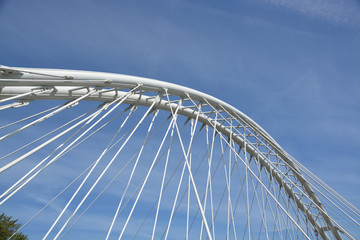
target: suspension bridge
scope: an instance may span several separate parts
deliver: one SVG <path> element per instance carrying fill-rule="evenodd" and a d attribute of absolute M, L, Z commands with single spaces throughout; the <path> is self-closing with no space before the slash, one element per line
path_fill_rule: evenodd
<path fill-rule="evenodd" d="M 0 207 L 5 213 L 8 208 L 31 206 L 32 211 L 20 230 L 36 231 L 43 239 L 75 239 L 90 233 L 93 239 L 360 239 L 360 211 L 328 186 L 288 153 L 260 126 L 242 112 L 217 98 L 189 88 L 156 80 L 126 75 L 72 70 L 15 68 L 0 65 L 0 187 Z"/>

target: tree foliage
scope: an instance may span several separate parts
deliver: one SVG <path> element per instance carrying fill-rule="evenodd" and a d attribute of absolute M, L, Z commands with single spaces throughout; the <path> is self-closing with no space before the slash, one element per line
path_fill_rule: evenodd
<path fill-rule="evenodd" d="M 3 212 L 0 216 L 0 240 L 4 240 L 9 238 L 20 228 L 21 224 L 17 223 L 18 219 L 12 220 L 12 216 L 8 217 Z M 17 233 L 10 239 L 17 240 L 28 240 L 28 237 L 20 232 L 18 233 Z"/>

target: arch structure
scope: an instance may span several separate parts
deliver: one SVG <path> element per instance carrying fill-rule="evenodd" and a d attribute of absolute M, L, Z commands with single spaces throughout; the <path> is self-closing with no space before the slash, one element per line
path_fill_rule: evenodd
<path fill-rule="evenodd" d="M 282 149 L 270 135 L 245 114 L 219 99 L 189 88 L 152 79 L 116 74 L 71 70 L 13 68 L 0 65 L 0 187 L 0 202 L 2 210 L 18 217 L 21 206 L 25 223 L 21 229 L 36 237 L 59 239 L 85 237 L 91 234 L 92 238 L 185 239 L 360 239 L 359 210 L 348 202 Z"/>

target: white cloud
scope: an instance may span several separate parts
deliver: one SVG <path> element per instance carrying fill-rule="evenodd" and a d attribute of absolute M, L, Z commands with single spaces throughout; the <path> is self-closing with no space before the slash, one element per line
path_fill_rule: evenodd
<path fill-rule="evenodd" d="M 353 26 L 357 27 L 360 26 L 360 5 L 358 1 L 348 0 L 344 0 L 340 1 L 336 0 L 295 0 L 291 1 L 285 0 L 257 0 L 257 2 L 279 7 L 282 7 L 286 9 L 297 13 L 304 16 L 317 18 L 321 19 L 337 24 Z"/>

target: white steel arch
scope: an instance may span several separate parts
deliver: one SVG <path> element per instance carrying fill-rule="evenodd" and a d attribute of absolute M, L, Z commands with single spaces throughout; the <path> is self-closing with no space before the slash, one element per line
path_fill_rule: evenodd
<path fill-rule="evenodd" d="M 289 239 L 360 239 L 359 211 L 310 172 L 281 148 L 271 136 L 250 118 L 230 105 L 199 91 L 173 84 L 155 80 L 125 75 L 71 70 L 13 68 L 0 66 L 0 114 L 13 114 L 29 108 L 36 103 L 66 101 L 60 105 L 48 108 L 42 112 L 38 110 L 16 121 L 5 123 L 1 125 L 0 147 L 9 148 L 11 141 L 19 141 L 20 145 L 1 154 L 0 176 L 8 177 L 7 172 L 24 172 L 1 187 L 0 204 L 6 207 L 18 193 L 24 191 L 52 165 L 67 154 L 79 150 L 78 146 L 111 125 L 112 119 L 123 118 L 116 126 L 118 130 L 107 138 L 108 144 L 91 150 L 98 150 L 98 156 L 88 160 L 91 165 L 78 175 L 73 177 L 79 186 L 70 192 L 71 184 L 59 193 L 67 201 L 44 233 L 44 238 L 61 238 L 71 233 L 73 227 L 82 216 L 79 211 L 86 212 L 106 190 L 97 190 L 100 194 L 89 204 L 89 200 L 103 180 L 119 160 L 119 173 L 109 182 L 109 186 L 119 178 L 126 179 L 119 183 L 123 191 L 116 206 L 112 208 L 114 213 L 103 234 L 106 239 L 115 235 L 119 238 L 139 237 L 141 231 L 144 238 L 173 238 L 181 231 L 180 238 Z M 56 118 L 68 111 L 72 111 L 72 118 L 60 126 L 53 126 L 56 122 L 51 122 L 48 132 L 39 134 L 29 139 L 22 139 L 27 132 Z M 87 112 L 74 110 L 89 102 L 102 102 L 99 106 Z M 150 137 L 162 131 L 163 136 L 156 141 Z M 140 225 L 134 222 L 134 215 L 143 221 Z M 102 167 L 105 155 L 113 154 Z M 160 145 L 151 151 L 148 146 L 156 143 Z M 179 165 L 172 167 L 179 157 Z M 218 167 L 223 166 L 223 172 L 219 173 Z M 119 110 L 123 116 L 114 116 Z M 170 206 L 162 208 L 164 201 Z M 129 146 L 130 141 L 139 147 Z M 30 162 L 39 156 L 41 160 Z M 155 170 L 162 176 L 156 177 Z M 142 140 L 137 139 L 138 134 L 142 136 Z M 153 154 L 152 160 L 146 158 Z M 158 191 L 154 197 L 152 191 Z M 128 153 L 119 159 L 129 149 Z M 137 181 L 137 187 L 132 186 Z"/>

